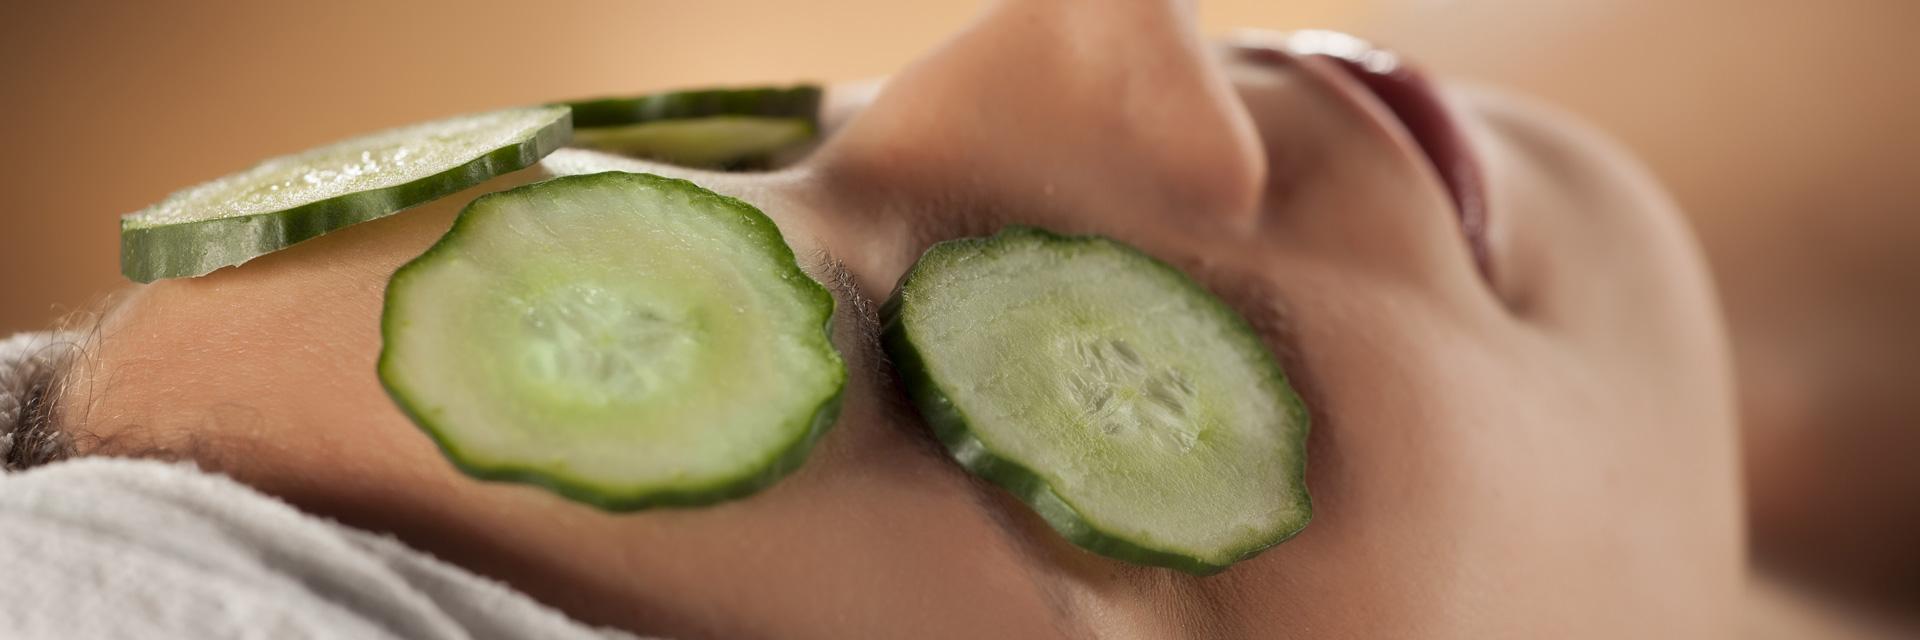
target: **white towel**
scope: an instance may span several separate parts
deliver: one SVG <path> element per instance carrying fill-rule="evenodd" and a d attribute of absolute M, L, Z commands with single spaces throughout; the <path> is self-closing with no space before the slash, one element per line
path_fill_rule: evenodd
<path fill-rule="evenodd" d="M 440 561 L 393 540 L 311 516 L 227 478 L 202 472 L 189 465 L 125 459 L 81 458 L 0 476 L 0 638 L 25 640 L 299 638 L 378 640 L 633 638 L 627 633 L 587 627 L 505 586 Z"/>

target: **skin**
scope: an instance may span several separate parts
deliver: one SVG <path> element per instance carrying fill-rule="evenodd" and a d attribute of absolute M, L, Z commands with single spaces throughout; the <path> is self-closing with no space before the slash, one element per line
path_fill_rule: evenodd
<path fill-rule="evenodd" d="M 1729 0 L 1546 3 L 1506 0 L 1434 2 L 1386 1 L 1367 32 L 1420 53 L 1425 63 L 1570 105 L 1623 139 L 1667 183 L 1698 232 L 1728 315 L 1736 362 L 1750 528 L 1758 564 L 1914 620 L 1920 589 L 1920 477 L 1910 459 L 1920 446 L 1920 394 L 1915 394 L 1911 364 L 1920 359 L 1920 251 L 1920 216 L 1912 215 L 1920 194 L 1910 157 L 1920 145 L 1920 83 L 1908 82 L 1920 53 L 1904 36 L 1920 19 L 1920 2 L 1885 0 L 1766 4 Z"/>
<path fill-rule="evenodd" d="M 679 175 L 755 204 L 772 217 L 818 279 L 838 283 L 837 339 L 851 371 L 842 418 L 802 469 L 762 494 L 714 507 L 610 516 L 531 488 L 464 479 L 390 403 L 372 374 L 386 277 L 433 242 L 472 196 L 544 177 L 557 161 L 382 220 L 353 227 L 205 277 L 137 287 L 106 316 L 65 412 L 98 452 L 183 454 L 315 513 L 380 532 L 514 586 L 585 621 L 677 637 L 886 637 L 900 634 L 963 637 L 1718 637 L 1730 635 L 1746 578 L 1728 352 L 1699 254 L 1667 198 L 1621 151 L 1563 118 L 1519 100 L 1487 93 L 1449 93 L 1483 166 L 1493 222 L 1491 280 L 1476 271 L 1445 188 L 1402 128 L 1325 60 L 1262 62 L 1204 45 L 1184 3 L 1003 2 L 865 101 L 855 99 L 826 146 L 793 168 L 770 174 L 721 176 L 589 155 L 595 166 Z M 1253 321 L 1314 411 L 1308 476 L 1317 518 L 1298 538 L 1210 579 L 1114 562 L 1070 547 L 1013 498 L 964 474 L 931 443 L 872 346 L 873 309 L 928 244 L 1016 223 L 1117 237 L 1184 269 Z"/>

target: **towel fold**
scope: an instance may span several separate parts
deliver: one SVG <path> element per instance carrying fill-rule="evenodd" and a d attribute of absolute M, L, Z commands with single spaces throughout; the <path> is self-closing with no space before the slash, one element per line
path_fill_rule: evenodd
<path fill-rule="evenodd" d="M 311 516 L 227 478 L 202 472 L 190 465 L 126 459 L 83 458 L 0 475 L 0 627 L 0 637 L 28 639 L 157 638 L 228 639 L 354 638 L 411 640 L 633 638 L 623 632 L 587 627 L 505 586 L 436 559 L 392 539 Z"/>

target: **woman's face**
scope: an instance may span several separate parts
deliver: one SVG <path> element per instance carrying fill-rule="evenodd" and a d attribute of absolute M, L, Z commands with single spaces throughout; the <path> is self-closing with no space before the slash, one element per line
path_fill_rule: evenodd
<path fill-rule="evenodd" d="M 1605 142 L 1537 108 L 1484 92 L 1443 91 L 1447 125 L 1406 84 L 1367 84 L 1359 67 L 1385 68 L 1385 54 L 1353 51 L 1361 65 L 1255 46 L 1207 47 L 1180 10 L 1154 4 L 1014 3 L 1003 4 L 869 98 L 843 91 L 828 142 L 796 166 L 774 173 L 723 176 L 564 150 L 532 170 L 208 276 L 141 287 L 110 313 L 65 413 L 106 452 L 162 449 L 194 457 L 308 510 L 379 531 L 511 584 L 584 620 L 671 635 L 866 637 L 936 630 L 974 638 L 1048 635 L 1402 637 L 1702 637 L 1722 634 L 1741 583 L 1742 554 L 1726 356 L 1710 291 L 1691 240 L 1657 187 Z M 523 486 L 481 483 L 461 477 L 387 399 L 374 375 L 380 302 L 388 275 L 433 242 L 473 196 L 555 173 L 619 168 L 679 175 L 756 204 L 779 224 L 809 270 L 837 291 L 836 339 L 852 370 L 842 417 L 801 470 L 763 493 L 719 506 L 610 516 Z M 1115 237 L 1185 269 L 1259 327 L 1314 412 L 1308 476 L 1317 518 L 1298 538 L 1209 579 L 1119 563 L 1071 547 L 1016 500 L 951 464 L 905 402 L 874 342 L 876 305 L 924 248 L 940 239 L 989 233 L 1010 222 Z M 1331 35 L 1267 41 L 1301 50 L 1351 45 Z"/>

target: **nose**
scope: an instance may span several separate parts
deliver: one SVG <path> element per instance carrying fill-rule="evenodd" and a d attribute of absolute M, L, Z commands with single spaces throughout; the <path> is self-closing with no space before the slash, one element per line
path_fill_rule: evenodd
<path fill-rule="evenodd" d="M 967 213 L 872 207 L 869 213 L 843 212 L 877 225 L 906 224 L 921 235 L 983 233 L 1008 222 L 1048 224 L 1069 232 L 1164 228 L 1170 217 L 1189 225 L 1246 225 L 1257 215 L 1267 162 L 1252 121 L 1196 29 L 1190 3 L 1174 1 L 1010 0 L 994 5 L 953 40 L 890 80 L 871 104 L 844 127 L 816 157 L 816 165 L 830 182 L 855 182 L 851 191 L 900 195 L 899 201 L 969 203 Z M 963 228 L 942 227 L 935 218 L 957 215 Z M 937 237 L 924 237 L 908 249 L 913 254 Z"/>

